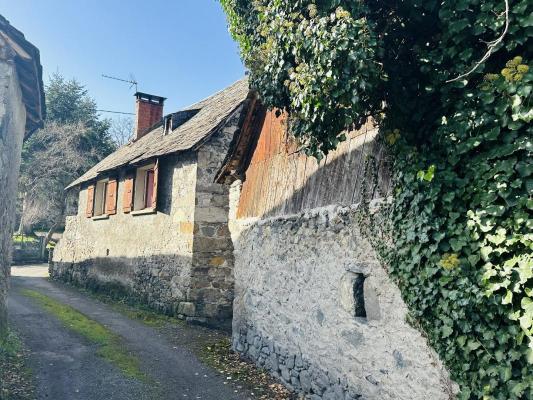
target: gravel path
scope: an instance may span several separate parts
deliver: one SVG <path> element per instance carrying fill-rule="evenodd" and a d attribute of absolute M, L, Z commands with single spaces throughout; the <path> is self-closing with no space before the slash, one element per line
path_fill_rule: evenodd
<path fill-rule="evenodd" d="M 81 293 L 50 282 L 45 278 L 37 276 L 36 270 L 29 267 L 17 270 L 11 280 L 11 290 L 8 304 L 11 323 L 19 333 L 30 351 L 29 362 L 36 379 L 37 399 L 66 400 L 114 400 L 171 399 L 242 400 L 250 398 L 248 394 L 227 384 L 224 377 L 201 363 L 187 347 L 170 343 L 167 338 L 156 330 L 126 317 L 100 302 Z M 96 346 L 66 328 L 54 317 L 45 311 L 31 299 L 20 294 L 21 289 L 35 290 L 72 307 L 121 336 L 126 347 L 138 357 L 141 363 L 141 369 L 149 377 L 150 384 L 127 378 L 116 368 L 95 354 Z M 189 335 L 187 328 L 175 327 L 178 331 L 183 329 L 183 336 Z"/>

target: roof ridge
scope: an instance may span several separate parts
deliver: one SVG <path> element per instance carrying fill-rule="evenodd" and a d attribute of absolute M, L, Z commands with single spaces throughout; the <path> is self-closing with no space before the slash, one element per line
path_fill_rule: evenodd
<path fill-rule="evenodd" d="M 231 88 L 237 84 L 245 80 L 248 80 L 248 76 L 245 76 L 235 81 L 224 88 L 196 102 L 178 111 L 186 111 L 192 108 L 196 105 L 206 101 L 210 99 Z"/>
<path fill-rule="evenodd" d="M 129 165 L 133 165 L 151 159 L 184 151 L 195 150 L 196 146 L 217 131 L 223 126 L 228 117 L 247 99 L 250 92 L 247 76 L 239 80 L 188 108 L 179 111 L 191 111 L 195 105 L 200 106 L 200 111 L 184 123 L 173 130 L 171 134 L 164 135 L 162 123 L 155 127 L 138 141 L 132 142 L 120 147 L 87 171 L 77 179 L 67 186 L 67 189 L 80 184 L 97 178 L 102 173 L 114 171 Z"/>

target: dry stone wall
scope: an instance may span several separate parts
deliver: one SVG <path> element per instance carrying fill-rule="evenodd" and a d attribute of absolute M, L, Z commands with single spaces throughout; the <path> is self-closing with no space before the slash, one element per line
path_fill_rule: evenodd
<path fill-rule="evenodd" d="M 6 323 L 7 309 L 6 305 L 11 251 L 13 223 L 21 150 L 25 127 L 26 115 L 16 71 L 9 48 L 0 36 L 0 324 L 0 336 L 6 329 Z"/>
<path fill-rule="evenodd" d="M 356 207 L 346 208 L 333 206 L 304 212 L 300 214 L 261 220 L 232 220 L 230 225 L 235 245 L 235 292 L 233 330 L 233 348 L 277 376 L 288 386 L 306 395 L 308 399 L 378 399 L 383 400 L 448 399 L 451 388 L 447 373 L 420 333 L 406 322 L 407 310 L 398 289 L 378 262 L 368 242 L 361 236 L 356 223 Z M 232 186 L 232 205 L 238 201 L 239 183 Z"/>

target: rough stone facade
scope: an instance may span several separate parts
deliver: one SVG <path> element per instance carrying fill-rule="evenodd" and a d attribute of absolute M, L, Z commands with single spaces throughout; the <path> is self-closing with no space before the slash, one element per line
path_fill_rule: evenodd
<path fill-rule="evenodd" d="M 161 157 L 158 190 L 158 213 L 136 215 L 124 214 L 119 203 L 123 196 L 125 172 L 120 170 L 117 198 L 119 202 L 117 214 L 104 219 L 86 218 L 87 187 L 81 187 L 77 215 L 67 217 L 65 233 L 55 249 L 50 268 L 52 277 L 84 286 L 111 291 L 138 299 L 161 311 L 179 316 L 191 322 L 211 324 L 219 326 L 229 325 L 231 320 L 233 292 L 233 263 L 231 241 L 228 226 L 228 188 L 223 185 L 214 183 L 214 176 L 220 167 L 229 145 L 238 127 L 242 110 L 242 106 L 232 114 L 224 126 L 197 150 Z"/>
<path fill-rule="evenodd" d="M 419 331 L 406 323 L 407 309 L 396 286 L 379 263 L 371 247 L 358 230 L 356 219 L 357 208 L 334 206 L 319 208 L 295 215 L 258 219 L 234 219 L 241 186 L 238 180 L 231 188 L 232 208 L 230 226 L 235 246 L 235 292 L 233 330 L 233 348 L 277 376 L 288 386 L 305 394 L 307 399 L 406 399 L 448 399 L 452 390 L 448 374 Z"/>
<path fill-rule="evenodd" d="M 6 330 L 7 312 L 6 304 L 11 251 L 13 222 L 20 161 L 21 148 L 25 131 L 26 114 L 15 65 L 13 61 L 13 55 L 0 35 L 0 186 L 1 190 L 0 199 L 0 335 Z"/>

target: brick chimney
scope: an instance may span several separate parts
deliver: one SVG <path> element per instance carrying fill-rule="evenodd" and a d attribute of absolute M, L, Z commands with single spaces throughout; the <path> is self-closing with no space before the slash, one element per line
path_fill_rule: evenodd
<path fill-rule="evenodd" d="M 152 95 L 140 92 L 136 92 L 134 96 L 136 97 L 136 116 L 135 137 L 135 141 L 141 138 L 146 134 L 147 134 L 152 126 L 161 121 L 163 114 L 163 108 L 166 98 Z"/>

